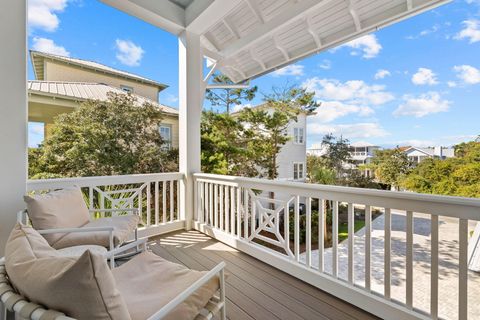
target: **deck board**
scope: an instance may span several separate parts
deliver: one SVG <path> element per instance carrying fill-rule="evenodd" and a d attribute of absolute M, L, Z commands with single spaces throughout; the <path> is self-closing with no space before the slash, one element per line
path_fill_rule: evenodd
<path fill-rule="evenodd" d="M 226 283 L 227 309 L 227 318 L 233 320 L 272 319 L 298 320 L 305 319 L 360 320 L 378 319 L 372 315 L 275 268 L 196 231 L 181 231 L 154 238 L 149 244 L 149 248 L 155 253 L 170 261 L 182 264 L 192 269 L 201 270 L 209 270 L 221 261 L 225 261 L 227 278 Z"/>

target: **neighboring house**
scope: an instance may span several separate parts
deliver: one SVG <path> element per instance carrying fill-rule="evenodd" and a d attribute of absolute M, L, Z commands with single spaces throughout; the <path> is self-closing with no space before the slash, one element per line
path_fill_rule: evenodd
<path fill-rule="evenodd" d="M 411 161 L 412 163 L 417 164 L 428 158 L 434 158 L 443 160 L 449 158 L 455 157 L 455 152 L 454 148 L 450 147 L 447 148 L 439 146 L 437 147 L 421 148 L 409 146 L 410 147 L 404 147 L 400 148 L 407 156 Z"/>
<path fill-rule="evenodd" d="M 280 153 L 277 155 L 278 175 L 277 180 L 286 180 L 304 182 L 306 178 L 306 137 L 307 123 L 306 119 L 309 114 L 302 112 L 297 117 L 297 121 L 291 121 L 286 129 L 290 139 L 281 149 Z M 262 104 L 252 108 L 261 108 L 270 112 L 274 113 L 274 108 L 269 106 L 266 104 Z M 237 111 L 231 114 L 234 115 L 239 113 Z"/>
<path fill-rule="evenodd" d="M 369 164 L 374 156 L 375 155 L 375 151 L 380 149 L 380 146 L 373 145 L 367 142 L 360 141 L 355 143 L 350 144 L 349 150 L 351 159 L 354 164 L 358 166 L 358 165 Z"/>
<path fill-rule="evenodd" d="M 87 100 L 107 100 L 107 92 L 122 93 L 129 93 L 136 97 L 139 103 L 149 102 L 161 109 L 164 117 L 159 126 L 159 130 L 168 147 L 178 148 L 178 110 L 158 103 L 158 93 L 168 86 L 146 78 L 109 67 L 95 62 L 34 51 L 30 51 L 31 59 L 36 80 L 29 81 L 28 86 L 29 102 L 28 121 L 33 122 L 39 122 L 44 124 L 44 137 L 48 136 L 49 129 L 53 123 L 56 116 L 63 113 L 71 112 L 83 102 Z"/>

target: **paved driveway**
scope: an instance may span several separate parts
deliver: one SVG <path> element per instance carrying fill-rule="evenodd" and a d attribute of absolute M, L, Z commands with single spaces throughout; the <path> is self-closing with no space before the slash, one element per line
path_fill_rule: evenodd
<path fill-rule="evenodd" d="M 458 220 L 450 218 L 440 218 L 439 237 L 440 241 L 439 246 L 439 316 L 448 319 L 457 319 L 458 283 Z M 414 265 L 413 294 L 414 307 L 428 312 L 430 303 L 430 220 L 429 215 L 414 213 Z M 405 213 L 400 211 L 392 211 L 392 278 L 391 297 L 405 303 L 406 281 L 405 271 L 406 243 L 406 224 Z M 384 261 L 384 218 L 382 214 L 372 222 L 372 290 L 383 294 Z M 354 261 L 355 269 L 355 282 L 359 285 L 364 286 L 364 251 L 365 229 L 361 229 L 355 235 Z M 469 272 L 469 311 L 470 319 L 480 319 L 480 305 L 478 298 L 480 294 L 480 273 Z M 348 241 L 339 244 L 339 269 L 338 273 L 340 278 L 347 279 L 348 253 Z M 331 272 L 332 250 L 326 248 L 324 260 L 326 272 Z M 318 268 L 318 251 L 314 250 L 312 254 L 312 264 Z M 472 231 L 476 224 L 472 223 L 468 226 Z"/>

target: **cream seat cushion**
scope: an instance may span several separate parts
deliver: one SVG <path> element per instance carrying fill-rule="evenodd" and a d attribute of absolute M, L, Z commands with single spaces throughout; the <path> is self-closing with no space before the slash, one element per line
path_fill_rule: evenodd
<path fill-rule="evenodd" d="M 30 195 L 23 196 L 27 206 L 28 214 L 34 228 L 38 230 L 60 228 L 76 228 L 87 224 L 90 220 L 89 211 L 83 198 L 84 197 L 79 187 L 73 187 L 60 190 L 52 191 L 46 194 Z M 54 245 L 65 234 L 49 234 L 45 236 L 50 245 Z"/>
<path fill-rule="evenodd" d="M 114 245 L 117 246 L 123 243 L 134 230 L 137 226 L 140 218 L 136 215 L 124 215 L 122 216 L 112 217 L 96 219 L 84 225 L 83 227 L 114 227 L 113 235 L 114 239 Z M 80 245 L 97 245 L 105 247 L 110 247 L 109 236 L 109 231 L 102 231 L 100 232 L 86 232 L 70 233 L 65 235 L 55 242 L 52 246 L 57 249 Z"/>
<path fill-rule="evenodd" d="M 32 228 L 17 224 L 11 233 L 6 245 L 6 270 L 12 284 L 20 294 L 32 302 L 40 304 L 48 308 L 57 310 L 77 319 L 89 319 L 93 320 L 102 319 L 126 320 L 131 319 L 128 312 L 127 307 L 120 293 L 117 289 L 113 276 L 104 258 L 87 251 L 79 257 L 60 257 L 53 248 L 51 248 L 42 236 Z"/>
<path fill-rule="evenodd" d="M 206 273 L 189 269 L 181 265 L 170 262 L 150 252 L 144 252 L 126 263 L 112 270 L 118 288 L 125 300 L 132 320 L 145 320 L 155 313 Z M 165 317 L 164 319 L 175 320 L 183 320 L 194 319 L 199 312 L 219 288 L 219 279 L 215 277 L 197 291 Z"/>

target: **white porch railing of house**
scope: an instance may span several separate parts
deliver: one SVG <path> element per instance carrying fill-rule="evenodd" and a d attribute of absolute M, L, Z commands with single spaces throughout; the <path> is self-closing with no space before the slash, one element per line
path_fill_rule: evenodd
<path fill-rule="evenodd" d="M 455 285 L 443 294 L 457 294 L 458 319 L 467 319 L 468 307 L 468 220 L 480 220 L 480 200 L 352 188 L 265 180 L 206 174 L 194 174 L 196 208 L 194 227 L 199 230 L 285 272 L 385 319 L 438 319 L 439 312 L 439 219 L 449 217 L 458 219 L 458 247 L 448 250 L 458 250 L 458 276 Z M 414 233 L 414 219 L 419 213 L 428 218 L 431 245 L 429 249 L 430 261 L 430 280 L 425 290 L 429 291 L 430 301 L 425 310 L 417 310 L 414 292 Z M 405 277 L 405 296 L 397 301 L 392 296 L 392 280 L 396 278 L 392 268 L 392 241 L 392 214 L 400 210 L 404 213 L 405 237 L 404 242 L 406 247 L 402 261 Z M 374 290 L 374 276 L 372 272 L 372 211 L 379 212 L 384 215 L 384 237 L 374 241 L 383 241 L 383 260 L 379 267 L 383 269 L 382 290 Z M 364 251 L 355 248 L 354 224 L 358 210 L 364 211 L 365 219 Z M 348 218 L 348 239 L 343 245 L 349 250 L 340 252 L 338 240 L 339 208 L 345 209 Z M 331 211 L 332 221 L 328 222 L 332 230 L 330 270 L 325 269 L 325 218 L 326 210 Z M 364 282 L 355 281 L 355 263 L 360 259 L 364 265 Z M 318 218 L 318 233 L 313 242 L 312 221 Z M 318 248 L 318 256 L 313 261 L 312 246 Z M 318 201 L 318 216 L 312 208 L 313 201 Z M 345 277 L 340 277 L 339 268 L 347 273 Z"/>
<path fill-rule="evenodd" d="M 73 186 L 77 186 L 82 189 L 87 205 L 91 209 L 130 208 L 138 208 L 142 226 L 139 230 L 139 237 L 148 237 L 184 228 L 185 222 L 180 213 L 179 190 L 180 185 L 185 176 L 180 173 L 160 173 L 158 174 L 145 174 L 114 176 L 104 176 L 58 179 L 28 180 L 27 187 L 27 192 L 41 192 Z M 99 211 L 100 215 L 105 214 Z"/>

